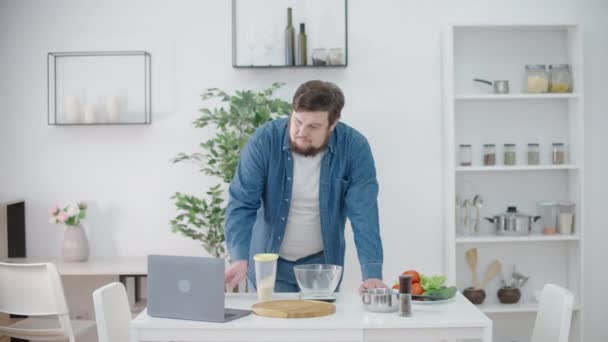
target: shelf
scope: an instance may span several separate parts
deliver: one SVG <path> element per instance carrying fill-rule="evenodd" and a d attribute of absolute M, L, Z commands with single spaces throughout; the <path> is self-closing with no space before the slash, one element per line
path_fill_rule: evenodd
<path fill-rule="evenodd" d="M 566 164 L 562 165 L 543 165 L 533 166 L 525 165 L 503 166 L 461 166 L 455 167 L 455 172 L 492 172 L 525 171 L 542 171 L 565 170 L 578 170 L 581 168 L 577 165 L 573 164 Z"/>
<path fill-rule="evenodd" d="M 478 308 L 483 312 L 487 314 L 498 313 L 534 313 L 538 312 L 538 306 L 539 306 L 537 302 L 521 302 L 523 303 L 509 304 L 502 304 L 498 303 L 494 304 L 486 304 L 478 305 Z M 578 311 L 579 307 L 577 303 L 575 303 L 573 311 Z"/>
<path fill-rule="evenodd" d="M 498 243 L 521 242 L 541 242 L 564 241 L 579 241 L 581 236 L 575 235 L 539 235 L 517 236 L 503 236 L 489 235 L 487 236 L 456 236 L 456 243 Z"/>
<path fill-rule="evenodd" d="M 469 101 L 482 100 L 482 101 L 489 100 L 541 100 L 552 99 L 550 100 L 559 99 L 575 99 L 579 98 L 579 94 L 575 93 L 561 93 L 547 94 L 549 93 L 535 94 L 522 93 L 518 94 L 464 94 L 455 96 L 455 100 Z"/>
<path fill-rule="evenodd" d="M 312 68 L 321 68 L 319 69 L 328 68 L 344 68 L 348 66 L 345 63 L 340 65 L 233 65 L 234 68 L 241 69 L 253 69 L 257 68 L 261 69 L 278 68 L 295 68 L 295 69 L 299 68 L 303 69 Z"/>

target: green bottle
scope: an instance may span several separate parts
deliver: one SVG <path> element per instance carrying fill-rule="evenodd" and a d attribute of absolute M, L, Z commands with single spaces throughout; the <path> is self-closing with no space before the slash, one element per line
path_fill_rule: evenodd
<path fill-rule="evenodd" d="M 288 22 L 285 31 L 285 65 L 295 65 L 295 32 L 294 28 L 292 24 L 292 8 L 288 8 L 287 11 Z"/>
<path fill-rule="evenodd" d="M 298 35 L 298 49 L 296 59 L 296 65 L 307 65 L 307 39 L 305 31 L 305 25 L 304 23 L 300 23 L 300 31 Z"/>

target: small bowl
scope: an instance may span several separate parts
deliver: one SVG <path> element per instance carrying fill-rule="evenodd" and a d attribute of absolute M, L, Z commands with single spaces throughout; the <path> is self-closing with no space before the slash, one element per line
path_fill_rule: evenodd
<path fill-rule="evenodd" d="M 388 312 L 394 312 L 398 310 L 399 306 L 399 294 L 396 290 L 383 288 L 376 288 L 374 289 L 368 289 L 363 291 L 361 295 L 362 303 L 364 308 L 369 311 L 374 312 L 379 312 L 383 313 Z"/>
<path fill-rule="evenodd" d="M 516 303 L 520 300 L 521 296 L 521 292 L 519 288 L 509 287 L 503 287 L 498 290 L 497 295 L 500 302 L 504 304 L 512 304 Z"/>
<path fill-rule="evenodd" d="M 472 303 L 477 305 L 482 304 L 485 299 L 486 295 L 485 291 L 482 289 L 474 289 L 473 287 L 469 287 L 463 290 L 463 295 Z"/>

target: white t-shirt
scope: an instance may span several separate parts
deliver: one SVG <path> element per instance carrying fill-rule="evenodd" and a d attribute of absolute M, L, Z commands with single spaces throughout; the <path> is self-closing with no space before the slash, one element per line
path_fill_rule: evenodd
<path fill-rule="evenodd" d="M 282 258 L 292 261 L 317 253 L 323 250 L 323 245 L 321 233 L 319 198 L 320 174 L 321 162 L 325 153 L 321 152 L 314 156 L 310 157 L 303 156 L 295 153 L 292 154 L 293 164 L 293 183 L 292 194 L 285 234 L 281 246 L 279 254 Z"/>

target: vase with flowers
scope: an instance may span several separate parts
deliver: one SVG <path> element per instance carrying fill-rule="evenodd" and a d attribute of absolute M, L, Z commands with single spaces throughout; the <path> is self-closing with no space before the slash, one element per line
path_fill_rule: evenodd
<path fill-rule="evenodd" d="M 78 203 L 69 205 L 64 207 L 54 206 L 48 209 L 49 221 L 52 224 L 61 224 L 66 226 L 62 246 L 62 256 L 64 261 L 70 262 L 87 261 L 89 254 L 89 246 L 87 238 L 81 222 L 86 217 L 87 205 L 84 201 Z"/>

